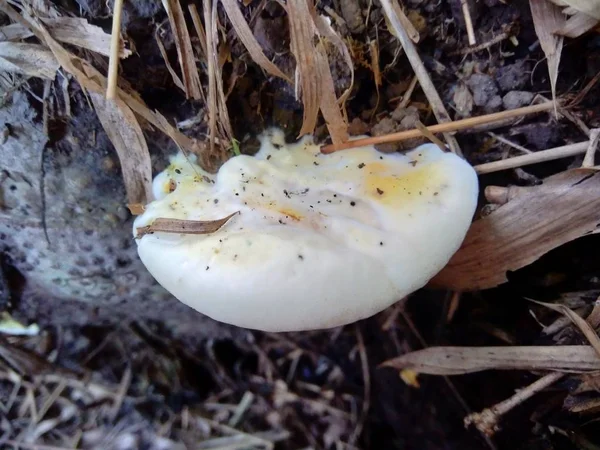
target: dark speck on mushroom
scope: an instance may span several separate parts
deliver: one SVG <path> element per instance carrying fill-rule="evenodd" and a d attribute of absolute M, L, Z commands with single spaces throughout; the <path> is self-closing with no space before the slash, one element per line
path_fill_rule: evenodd
<path fill-rule="evenodd" d="M 376 189 L 378 194 L 381 195 L 385 194 L 384 193 L 384 191 L 379 188 Z"/>
<path fill-rule="evenodd" d="M 320 164 L 315 161 L 313 161 L 313 163 L 316 167 L 317 166 L 319 165 Z"/>
<path fill-rule="evenodd" d="M 214 203 L 217 204 L 219 201 L 219 199 L 214 199 Z"/>
<path fill-rule="evenodd" d="M 358 166 L 359 169 L 361 169 L 365 167 L 365 164 L 364 163 L 360 163 Z"/>
<path fill-rule="evenodd" d="M 206 271 L 208 271 L 210 267 L 208 266 L 206 266 Z"/>
<path fill-rule="evenodd" d="M 268 155 L 266 159 L 269 160 L 271 159 L 271 155 Z"/>
<path fill-rule="evenodd" d="M 380 156 L 379 159 L 382 160 L 383 160 L 383 156 Z"/>
<path fill-rule="evenodd" d="M 303 255 L 299 254 L 298 257 L 300 260 L 304 260 L 304 259 Z"/>
<path fill-rule="evenodd" d="M 179 169 L 175 169 L 175 171 L 177 174 L 181 174 L 181 170 Z"/>
<path fill-rule="evenodd" d="M 380 246 L 383 246 L 385 244 L 382 242 L 380 242 Z"/>
<path fill-rule="evenodd" d="M 350 204 L 351 206 L 355 206 L 357 204 L 353 201 L 351 201 Z"/>

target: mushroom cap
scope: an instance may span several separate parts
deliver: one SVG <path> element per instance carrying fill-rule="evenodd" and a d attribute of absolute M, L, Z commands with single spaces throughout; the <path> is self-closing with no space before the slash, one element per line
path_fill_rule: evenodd
<path fill-rule="evenodd" d="M 157 232 L 137 238 L 139 256 L 154 278 L 179 300 L 213 319 L 246 328 L 277 332 L 332 328 L 372 316 L 423 286 L 444 267 L 461 245 L 475 212 L 478 194 L 478 181 L 475 171 L 466 161 L 431 144 L 422 145 L 407 153 L 383 154 L 370 146 L 325 155 L 308 137 L 293 145 L 285 144 L 281 131 L 272 131 L 262 136 L 262 147 L 255 156 L 239 155 L 228 160 L 214 177 L 181 155 L 172 158 L 171 165 L 153 180 L 156 198 L 134 222 L 134 237 L 138 227 L 150 225 L 157 217 L 204 221 L 219 220 L 233 213 L 239 212 L 217 231 L 209 234 L 177 234 Z"/>

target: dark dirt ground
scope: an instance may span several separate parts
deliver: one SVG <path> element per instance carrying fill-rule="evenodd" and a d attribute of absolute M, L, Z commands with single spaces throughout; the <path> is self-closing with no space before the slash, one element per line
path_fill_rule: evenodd
<path fill-rule="evenodd" d="M 210 448 L 191 443 L 196 432 L 205 439 L 233 433 L 212 424 L 189 426 L 189 416 L 204 417 L 218 423 L 227 423 L 246 392 L 254 395 L 254 404 L 232 428 L 250 435 L 271 429 L 289 431 L 274 448 L 354 448 L 343 443 L 353 441 L 357 449 L 490 449 L 490 444 L 475 430 L 463 427 L 464 416 L 495 404 L 536 379 L 536 374 L 517 371 L 493 371 L 447 378 L 421 375 L 418 388 L 409 386 L 392 370 L 377 365 L 402 353 L 433 345 L 528 345 L 552 343 L 541 331 L 524 298 L 551 301 L 569 292 L 588 304 L 600 294 L 600 235 L 581 238 L 554 251 L 532 265 L 509 276 L 510 281 L 497 289 L 463 296 L 455 315 L 448 321 L 449 297 L 446 293 L 421 290 L 404 303 L 351 327 L 327 332 L 277 335 L 240 331 L 236 339 L 183 339 L 159 322 L 64 324 L 47 327 L 43 337 L 0 340 L 1 349 L 16 345 L 34 350 L 50 360 L 53 366 L 85 374 L 101 385 L 117 387 L 129 370 L 132 375 L 121 408 L 112 416 L 104 410 L 107 401 L 75 401 L 79 412 L 45 434 L 44 443 L 67 449 L 66 436 L 81 430 L 89 448 L 159 448 L 157 435 L 165 437 L 165 448 L 177 448 L 175 442 L 188 442 L 188 448 Z M 454 91 L 467 85 L 475 103 L 463 115 L 468 116 L 503 109 L 501 98 L 511 90 L 550 96 L 546 63 L 534 31 L 527 1 L 473 1 L 472 10 L 479 43 L 506 31 L 513 38 L 471 54 L 454 54 L 467 46 L 459 1 L 407 0 L 405 7 L 424 22 L 419 50 L 437 88 L 455 119 L 465 105 L 454 104 Z M 353 38 L 356 73 L 355 89 L 347 107 L 357 132 L 388 132 L 406 126 L 389 117 L 411 81 L 412 69 L 402 54 L 394 58 L 398 46 L 385 28 L 378 2 L 373 2 L 370 19 L 379 26 L 362 29 L 347 18 L 346 36 Z M 492 442 L 498 449 L 597 449 L 600 445 L 597 408 L 584 415 L 566 412 L 563 404 L 573 386 L 567 378 L 507 414 Z M 166 18 L 159 1 L 125 2 L 123 30 L 135 46 L 135 54 L 122 63 L 122 75 L 147 103 L 173 121 L 187 120 L 203 110 L 204 105 L 187 99 L 172 81 L 154 41 L 154 28 Z M 234 38 L 231 45 L 232 61 L 223 68 L 227 80 L 235 70 L 241 73 L 228 100 L 233 128 L 244 152 L 252 152 L 255 135 L 269 125 L 283 126 L 290 140 L 295 139 L 303 113 L 289 86 L 265 77 Z M 556 93 L 562 97 L 575 96 L 600 69 L 600 37 L 593 33 L 565 44 Z M 495 132 L 535 151 L 576 141 L 582 132 L 569 122 L 542 115 Z M 280 48 L 286 36 L 286 23 L 281 10 L 273 1 L 259 16 L 254 30 L 268 54 L 282 67 L 290 66 L 290 54 Z M 566 159 L 480 177 L 482 185 L 535 184 L 539 179 L 580 163 L 582 158 Z M 507 148 L 491 143 L 484 132 L 457 136 L 467 159 L 474 164 L 497 159 Z M 61 0 L 54 3 L 110 31 L 110 8 L 101 0 Z M 0 410 L 3 431 L 11 440 L 30 425 L 25 409 L 15 412 L 14 408 Z M 590 128 L 600 126 L 600 115 L 596 99 L 600 92 L 595 86 L 576 108 L 576 113 Z M 7 256 L 2 265 L 16 315 L 20 288 L 26 280 Z M 378 38 L 383 79 L 378 98 L 368 55 L 367 39 Z M 424 123 L 433 123 L 424 95 L 417 87 L 411 104 L 417 107 Z M 320 2 L 319 9 L 330 7 L 341 15 L 358 2 Z M 73 82 L 74 111 L 80 119 L 88 108 Z M 166 138 L 153 135 L 150 144 L 152 155 L 165 155 Z M 0 381 L 2 403 L 6 405 L 14 382 Z M 185 132 L 196 137 L 206 136 L 206 126 L 201 121 Z M 25 357 L 24 372 L 50 370 L 42 363 L 33 363 Z M 162 37 L 174 64 L 177 60 L 171 35 Z M 52 127 L 52 141 L 61 142 L 65 125 Z M 348 77 L 341 63 L 336 83 L 343 87 Z M 29 89 L 39 94 L 43 86 L 31 79 Z M 113 152 L 108 139 L 101 138 L 102 151 Z M 260 1 L 249 2 L 247 13 L 256 11 Z M 111 438 L 93 447 L 98 434 Z M 572 343 L 585 343 L 576 333 L 572 333 Z M 367 357 L 368 377 L 366 382 L 363 357 Z M 127 446 L 128 433 L 138 438 Z M 88 128 L 100 131 L 92 118 Z M 40 320 L 31 312 L 24 315 L 31 320 Z M 105 69 L 107 61 L 97 60 L 98 66 Z M 155 170 L 165 162 L 158 157 Z M 369 414 L 360 418 L 366 404 Z"/>

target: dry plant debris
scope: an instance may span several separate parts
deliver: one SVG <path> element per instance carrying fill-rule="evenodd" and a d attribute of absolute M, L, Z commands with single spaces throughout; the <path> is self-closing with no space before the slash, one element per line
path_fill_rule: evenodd
<path fill-rule="evenodd" d="M 10 80 L 15 86 L 31 77 L 54 80 L 58 71 L 74 78 L 89 95 L 95 110 L 120 159 L 129 203 L 138 213 L 151 198 L 151 163 L 144 130 L 155 128 L 170 137 L 185 152 L 197 153 L 208 168 L 218 152 L 236 147 L 227 101 L 237 79 L 223 68 L 228 53 L 239 39 L 256 65 L 293 88 L 305 109 L 300 135 L 316 131 L 321 113 L 334 144 L 323 151 L 332 151 L 358 144 L 348 141 L 348 106 L 355 82 L 355 66 L 371 69 L 379 97 L 392 67 L 399 66 L 403 52 L 408 61 L 407 88 L 402 91 L 401 107 L 415 106 L 423 114 L 432 113 L 439 124 L 404 131 L 401 137 L 418 138 L 425 132 L 443 132 L 448 147 L 460 154 L 454 130 L 477 136 L 482 130 L 476 120 L 472 95 L 461 74 L 457 76 L 462 87 L 453 98 L 468 124 L 452 121 L 438 82 L 458 67 L 444 66 L 448 61 L 425 61 L 415 44 L 424 44 L 431 33 L 446 33 L 444 26 L 415 26 L 408 11 L 395 0 L 383 0 L 374 21 L 369 14 L 355 26 L 375 30 L 364 43 L 343 30 L 350 25 L 339 7 L 294 0 L 283 3 L 289 21 L 293 66 L 277 65 L 279 55 L 267 56 L 252 27 L 267 2 L 206 1 L 201 15 L 191 3 L 187 11 L 179 0 L 162 0 L 167 19 L 155 32 L 158 48 L 174 84 L 191 100 L 198 100 L 206 108 L 198 113 L 198 122 L 208 122 L 207 143 L 185 135 L 157 111 L 150 109 L 122 77 L 104 77 L 104 57 L 110 54 L 110 35 L 84 18 L 65 17 L 46 0 L 0 0 L 0 8 L 13 22 L 0 28 L 0 69 L 22 77 Z M 180 366 L 160 352 L 176 343 L 164 340 L 155 348 L 158 338 L 152 336 L 153 345 L 137 342 L 142 349 L 131 367 L 109 367 L 92 382 L 18 347 L 43 347 L 42 338 L 14 339 L 1 345 L 0 357 L 7 365 L 2 373 L 3 386 L 10 389 L 1 410 L 12 419 L 0 422 L 5 444 L 28 446 L 36 444 L 82 448 L 144 442 L 164 443 L 164 449 L 176 441 L 201 440 L 200 448 L 270 448 L 294 435 L 302 435 L 305 446 L 354 445 L 369 409 L 369 400 L 325 387 L 293 382 L 298 364 L 308 352 L 281 338 L 251 346 L 260 366 L 251 376 L 245 373 L 240 384 L 207 349 L 202 362 L 192 357 L 196 368 L 208 363 L 220 389 L 197 406 L 171 409 L 150 387 L 159 390 L 186 385 Z M 597 123 L 587 125 L 586 110 L 571 113 L 587 141 L 566 139 L 566 145 L 538 151 L 511 141 L 513 136 L 495 135 L 494 144 L 505 149 L 500 160 L 475 165 L 479 175 L 586 153 L 582 169 L 570 169 L 545 178 L 540 186 L 488 187 L 486 194 L 495 211 L 475 221 L 465 244 L 435 281 L 440 286 L 453 289 L 451 318 L 460 307 L 460 291 L 486 290 L 506 282 L 506 273 L 526 267 L 548 252 L 582 236 L 599 232 L 598 176 L 594 158 L 598 142 Z M 582 322 L 582 311 L 589 311 L 589 302 L 569 309 L 563 297 L 549 307 L 567 315 L 541 331 L 556 340 L 555 345 L 501 347 L 433 347 L 412 353 L 402 338 L 394 342 L 397 353 L 407 353 L 383 364 L 396 369 L 416 388 L 423 389 L 417 374 L 461 374 L 493 369 L 538 371 L 559 370 L 569 374 L 549 372 L 519 395 L 491 408 L 495 415 L 468 415 L 483 432 L 492 435 L 502 413 L 562 378 L 579 383 L 563 407 L 577 413 L 596 410 L 600 401 L 591 395 L 598 390 L 598 379 L 599 359 L 592 345 L 581 345 L 581 335 L 573 336 L 569 321 L 576 323 L 589 343 L 598 346 L 595 321 Z M 565 39 L 578 38 L 597 27 L 600 17 L 600 2 L 579 0 L 530 0 L 529 4 L 541 48 L 546 56 L 553 100 L 558 99 L 559 66 Z M 469 47 L 450 50 L 449 55 L 463 55 L 464 77 L 488 71 L 517 38 L 514 27 L 504 25 L 495 34 L 484 37 L 474 24 L 478 12 L 461 0 Z M 214 222 L 189 224 L 156 222 L 153 227 L 174 232 L 191 225 L 196 232 L 210 232 L 229 219 Z M 393 62 L 378 59 L 391 42 L 380 35 L 383 23 L 400 45 Z M 341 90 L 331 69 L 340 55 L 351 81 Z M 524 110 L 500 113 L 495 129 L 523 121 Z M 366 392 L 369 378 L 365 344 L 359 330 L 360 366 L 352 369 L 363 374 Z M 576 95 L 570 107 L 578 106 L 599 80 L 597 75 Z M 128 58 L 133 50 L 116 31 L 118 59 Z M 172 33 L 177 58 L 168 59 L 168 33 Z M 102 95 L 113 81 L 116 96 L 109 102 Z M 398 311 L 386 323 L 386 333 L 394 333 Z M 487 55 L 491 66 L 475 66 L 476 56 Z M 149 417 L 140 406 L 147 403 L 160 404 Z M 111 330 L 117 341 L 127 341 L 124 330 Z M 301 428 L 316 417 L 319 431 Z M 112 341 L 101 344 L 115 352 L 124 350 Z M 531 105 L 527 111 L 548 111 L 548 105 Z M 369 111 L 369 120 L 376 120 L 381 110 L 376 107 Z M 96 348 L 83 366 L 105 351 Z M 337 387 L 338 366 L 328 380 Z M 377 143 L 399 138 L 388 135 L 379 137 Z M 563 103 L 557 102 L 557 112 L 564 117 Z M 298 420 L 298 414 L 306 414 L 311 420 Z M 506 342 L 519 341 L 506 333 Z M 525 154 L 510 158 L 515 149 Z M 532 177 L 521 170 L 511 174 Z M 7 128 L 1 139 L 11 137 Z M 219 4 L 226 13 L 219 17 Z"/>
<path fill-rule="evenodd" d="M 332 361 L 313 354 L 292 341 L 266 335 L 255 341 L 251 338 L 241 347 L 232 348 L 218 341 L 193 348 L 189 344 L 170 337 L 167 331 L 135 323 L 130 326 L 108 329 L 61 329 L 36 336 L 0 339 L 0 390 L 3 394 L 0 406 L 0 445 L 4 448 L 65 448 L 98 449 L 145 448 L 156 450 L 209 449 L 289 449 L 310 446 L 317 448 L 351 447 L 361 420 L 354 411 L 362 400 L 350 392 L 344 392 L 346 383 L 344 371 Z M 319 382 L 309 381 L 304 374 L 308 371 L 319 370 Z M 67 370 L 63 365 L 81 367 L 78 371 Z M 233 354 L 239 354 L 239 361 L 232 362 Z M 353 365 L 360 372 L 360 361 Z"/>
<path fill-rule="evenodd" d="M 594 231 L 600 223 L 600 174 L 597 169 L 572 169 L 550 177 L 540 185 L 520 190 L 520 194 L 485 217 L 475 221 L 469 231 L 461 248 L 453 257 L 445 268 L 432 280 L 431 284 L 460 291 L 489 289 L 507 281 L 507 272 L 515 271 L 532 263 L 550 250 Z"/>

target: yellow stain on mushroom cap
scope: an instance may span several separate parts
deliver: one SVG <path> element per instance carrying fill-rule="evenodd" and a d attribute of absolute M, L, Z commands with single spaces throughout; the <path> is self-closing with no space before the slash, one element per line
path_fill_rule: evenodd
<path fill-rule="evenodd" d="M 421 165 L 417 164 L 401 173 L 391 173 L 392 167 L 376 162 L 365 166 L 363 170 L 368 171 L 365 180 L 365 192 L 368 197 L 386 206 L 406 206 L 408 202 L 423 201 L 423 196 L 435 196 L 438 189 L 443 185 L 446 178 L 443 169 L 443 164 L 436 162 L 429 162 Z"/>

